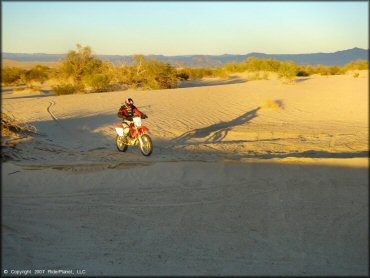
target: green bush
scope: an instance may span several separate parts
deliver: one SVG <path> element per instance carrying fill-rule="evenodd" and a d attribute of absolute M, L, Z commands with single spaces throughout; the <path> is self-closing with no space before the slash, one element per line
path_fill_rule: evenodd
<path fill-rule="evenodd" d="M 368 70 L 369 68 L 369 61 L 365 60 L 357 60 L 347 64 L 343 67 L 343 71 L 346 72 L 352 70 Z"/>
<path fill-rule="evenodd" d="M 84 88 L 82 84 L 62 84 L 52 87 L 52 90 L 58 95 L 63 95 L 74 94 L 80 92 L 82 92 Z"/>
<path fill-rule="evenodd" d="M 297 74 L 298 77 L 306 77 L 310 75 L 309 73 L 304 70 L 299 70 Z"/>
<path fill-rule="evenodd" d="M 189 75 L 188 73 L 182 70 L 181 70 L 179 71 L 178 71 L 176 76 L 179 80 L 184 81 L 184 80 L 188 80 L 190 76 Z"/>
<path fill-rule="evenodd" d="M 66 59 L 65 59 L 61 68 L 61 71 L 67 78 L 71 77 L 76 83 L 81 81 L 84 77 L 84 76 L 98 72 L 100 73 L 103 62 L 92 55 L 91 48 L 87 46 L 83 47 L 77 43 L 77 51 L 71 50 L 67 55 Z"/>
<path fill-rule="evenodd" d="M 227 64 L 224 66 L 224 70 L 230 73 L 240 72 L 244 72 L 246 69 L 245 63 L 232 62 L 232 63 Z"/>
<path fill-rule="evenodd" d="M 295 78 L 296 77 L 299 70 L 299 69 L 296 63 L 291 61 L 292 62 L 281 62 L 278 71 L 278 76 L 279 78 L 283 78 L 289 80 L 291 80 Z"/>
<path fill-rule="evenodd" d="M 84 84 L 93 88 L 93 92 L 100 92 L 106 90 L 109 85 L 112 78 L 112 76 L 106 73 L 93 73 L 84 77 Z"/>
<path fill-rule="evenodd" d="M 280 64 L 281 62 L 277 60 L 271 59 L 261 59 L 254 57 L 249 57 L 245 62 L 241 63 L 240 68 L 249 71 L 253 72 L 258 71 L 263 71 L 276 72 L 279 70 Z"/>
<path fill-rule="evenodd" d="M 52 69 L 38 65 L 30 70 L 24 70 L 17 68 L 6 68 L 2 69 L 2 79 L 4 84 L 9 85 L 14 85 L 25 83 L 31 86 L 35 85 L 34 81 L 42 83 L 51 78 L 63 84 L 54 87 L 54 91 L 58 94 L 71 94 L 88 90 L 92 92 L 96 92 L 120 89 L 120 88 L 157 89 L 161 89 L 176 88 L 178 80 L 193 80 L 208 77 L 215 77 L 228 78 L 230 73 L 243 72 L 248 71 L 248 79 L 252 80 L 269 79 L 269 72 L 276 72 L 280 78 L 291 80 L 298 76 L 308 76 L 313 74 L 328 75 L 344 74 L 348 71 L 369 69 L 369 62 L 365 60 L 354 61 L 342 67 L 318 65 L 314 66 L 308 65 L 298 65 L 294 62 L 280 61 L 273 59 L 261 59 L 254 57 L 249 57 L 246 61 L 228 63 L 224 67 L 214 68 L 188 68 L 176 69 L 169 64 L 147 58 L 142 55 L 135 55 L 133 64 L 127 65 L 115 66 L 111 63 L 107 63 L 102 61 L 93 55 L 90 46 L 83 47 L 77 44 L 77 51 L 73 50 L 69 52 L 61 67 L 57 69 Z"/>
<path fill-rule="evenodd" d="M 229 76 L 228 71 L 224 68 L 217 68 L 213 70 L 213 75 L 212 75 L 213 77 L 228 78 Z"/>
<path fill-rule="evenodd" d="M 33 82 L 34 81 L 42 83 L 46 81 L 49 77 L 48 73 L 50 72 L 50 69 L 47 67 L 39 65 L 37 65 L 37 66 L 29 70 L 24 71 L 21 78 L 24 82 L 24 83 L 29 84 Z"/>
<path fill-rule="evenodd" d="M 22 77 L 25 72 L 25 70 L 14 67 L 10 68 L 7 67 L 2 69 L 2 82 L 6 85 L 17 85 L 21 83 L 22 83 Z"/>
<path fill-rule="evenodd" d="M 134 88 L 147 89 L 164 89 L 175 88 L 177 85 L 177 72 L 175 68 L 169 64 L 160 62 L 156 60 L 151 60 L 146 58 L 142 55 L 135 55 L 134 60 L 134 66 L 126 67 L 125 72 L 127 75 L 126 81 L 130 86 Z"/>
<path fill-rule="evenodd" d="M 248 74 L 248 80 L 251 81 L 256 80 L 260 80 L 262 79 L 260 75 L 260 72 L 255 72 L 252 74 L 253 73 Z"/>

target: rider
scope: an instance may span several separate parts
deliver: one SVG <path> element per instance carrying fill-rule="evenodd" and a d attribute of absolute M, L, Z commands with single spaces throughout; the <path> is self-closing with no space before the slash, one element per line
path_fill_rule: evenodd
<path fill-rule="evenodd" d="M 146 114 L 145 114 L 139 110 L 135 105 L 134 107 L 134 102 L 132 98 L 129 98 L 125 100 L 125 104 L 120 107 L 118 114 L 117 114 L 120 119 L 121 117 L 123 121 L 122 123 L 124 127 L 125 136 L 126 135 L 128 135 L 129 131 L 129 127 L 132 121 L 134 116 L 138 116 L 142 118 L 143 119 L 147 118 Z"/>

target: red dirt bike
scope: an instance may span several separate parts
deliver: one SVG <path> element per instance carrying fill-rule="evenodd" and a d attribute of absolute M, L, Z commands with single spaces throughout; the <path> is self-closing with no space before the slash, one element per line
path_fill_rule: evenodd
<path fill-rule="evenodd" d="M 115 129 L 117 133 L 116 140 L 116 146 L 119 151 L 124 152 L 127 150 L 128 146 L 134 146 L 139 145 L 141 152 L 144 156 L 148 156 L 152 153 L 153 149 L 153 144 L 151 139 L 149 135 L 148 136 L 149 129 L 142 125 L 142 117 L 133 117 L 133 121 L 126 121 L 129 125 L 128 129 L 123 126 L 123 124 L 117 124 Z"/>

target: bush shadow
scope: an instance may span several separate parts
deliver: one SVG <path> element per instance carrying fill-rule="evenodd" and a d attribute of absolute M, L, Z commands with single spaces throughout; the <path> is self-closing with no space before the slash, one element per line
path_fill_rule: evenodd
<path fill-rule="evenodd" d="M 197 87 L 212 86 L 227 85 L 234 84 L 238 84 L 247 82 L 247 80 L 246 79 L 238 78 L 231 78 L 233 79 L 225 80 L 202 80 L 186 81 L 182 81 L 178 84 L 177 88 L 186 88 Z"/>
<path fill-rule="evenodd" d="M 207 138 L 205 142 L 216 142 L 220 141 L 225 138 L 230 130 L 234 127 L 241 125 L 246 124 L 254 118 L 257 117 L 257 112 L 261 109 L 258 107 L 230 121 L 226 122 L 222 122 L 215 124 L 202 128 L 189 131 L 172 140 L 173 143 L 184 143 L 192 139 L 197 138 Z"/>
<path fill-rule="evenodd" d="M 13 95 L 15 91 L 14 91 L 11 93 L 6 94 L 2 96 L 5 99 L 20 99 L 37 98 L 41 98 L 53 96 L 56 96 L 56 94 L 54 94 L 52 90 L 40 90 L 40 94 L 33 93 L 35 94 L 29 95 L 13 96 Z"/>
<path fill-rule="evenodd" d="M 258 116 L 259 107 L 254 109 L 230 121 L 216 124 L 203 128 L 197 129 L 187 132 L 180 136 L 171 140 L 158 138 L 153 133 L 154 152 L 150 158 L 143 157 L 137 149 L 121 155 L 116 151 L 114 138 L 116 134 L 114 128 L 116 123 L 120 123 L 120 119 L 114 113 L 110 114 L 100 114 L 83 117 L 54 120 L 53 119 L 29 123 L 37 128 L 39 135 L 34 137 L 37 144 L 48 151 L 53 152 L 57 155 L 62 151 L 65 155 L 67 151 L 73 157 L 78 157 L 85 154 L 87 159 L 93 159 L 96 161 L 107 159 L 118 162 L 132 159 L 147 160 L 152 162 L 169 161 L 181 161 L 185 160 L 194 161 L 209 161 L 229 159 L 234 160 L 239 160 L 247 158 L 267 159 L 295 157 L 296 158 L 362 158 L 369 157 L 369 151 L 334 152 L 319 150 L 310 150 L 299 152 L 288 152 L 284 153 L 280 152 L 271 153 L 265 149 L 263 153 L 245 150 L 241 153 L 228 151 L 224 149 L 220 149 L 212 148 L 212 144 L 232 144 L 262 141 L 275 141 L 280 139 L 278 138 L 273 139 L 251 140 L 221 141 L 233 127 L 247 123 Z M 45 160 L 44 156 L 46 152 L 39 152 L 32 141 L 25 143 L 30 151 L 27 155 L 36 159 Z M 199 142 L 193 143 L 188 141 L 195 138 L 204 138 L 203 142 Z M 203 145 L 208 145 L 209 149 L 199 148 Z M 195 145 L 195 148 L 188 149 L 185 147 Z M 91 155 L 90 151 L 95 151 Z M 59 159 L 64 160 L 63 156 Z"/>

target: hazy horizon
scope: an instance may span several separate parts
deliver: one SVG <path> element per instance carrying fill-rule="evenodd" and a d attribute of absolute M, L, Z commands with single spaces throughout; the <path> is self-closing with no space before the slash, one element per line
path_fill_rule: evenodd
<path fill-rule="evenodd" d="M 155 54 L 150 53 L 148 54 L 144 54 L 142 55 L 148 56 L 152 55 L 163 56 L 212 56 L 233 55 L 246 55 L 252 53 L 263 53 L 259 51 L 251 51 L 251 52 L 240 54 L 231 53 L 213 54 L 204 54 L 200 53 L 190 54 L 177 54 L 173 55 Z M 368 50 L 368 48 L 360 48 L 356 46 L 353 47 L 348 49 L 342 49 L 330 52 L 321 52 L 323 51 L 308 53 L 293 53 L 295 54 L 289 53 L 264 53 L 262 54 L 279 55 L 298 55 L 313 54 L 324 53 L 322 54 L 332 53 L 353 49 L 363 49 Z M 68 55 L 68 50 L 64 53 L 56 53 L 34 52 L 10 52 L 2 51 L 2 53 L 24 54 L 29 55 L 36 54 L 57 55 Z M 124 54 L 106 54 L 96 53 L 92 48 L 94 56 L 95 55 L 126 56 L 131 56 L 136 55 L 142 53 Z"/>
<path fill-rule="evenodd" d="M 3 2 L 2 9 L 3 22 L 2 27 L 2 52 L 21 53 L 63 54 L 75 48 L 76 43 L 91 47 L 94 53 L 101 55 L 131 55 L 135 54 L 172 56 L 201 55 L 243 55 L 253 52 L 272 54 L 286 54 L 329 53 L 358 47 L 368 50 L 368 2 L 361 2 L 198 2 L 27 2 Z"/>

